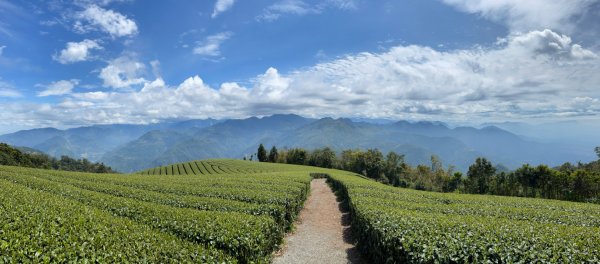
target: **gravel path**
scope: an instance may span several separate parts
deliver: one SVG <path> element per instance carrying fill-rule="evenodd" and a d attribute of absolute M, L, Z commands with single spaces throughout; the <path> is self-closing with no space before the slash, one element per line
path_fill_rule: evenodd
<path fill-rule="evenodd" d="M 306 202 L 303 210 L 301 211 L 297 225 L 294 233 L 286 237 L 284 247 L 281 251 L 277 253 L 273 260 L 274 264 L 289 263 L 364 263 L 358 251 L 351 242 L 348 215 L 340 210 L 340 205 L 330 187 L 326 184 L 325 179 L 314 179 L 311 183 L 311 193 Z"/>

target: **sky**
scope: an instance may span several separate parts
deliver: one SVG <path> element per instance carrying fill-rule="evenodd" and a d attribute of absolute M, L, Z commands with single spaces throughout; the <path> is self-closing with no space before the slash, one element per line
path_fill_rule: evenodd
<path fill-rule="evenodd" d="M 574 120 L 600 123 L 600 0 L 314 0 L 205 0 L 151 1 L 129 0 L 58 0 L 42 1 L 0 0 L 0 133 L 38 127 L 68 127 L 98 124 L 129 123 L 139 124 L 175 120 L 211 118 L 241 118 L 291 112 L 308 117 L 339 117 L 405 120 L 429 120 L 468 124 L 512 121 L 527 122 Z"/>

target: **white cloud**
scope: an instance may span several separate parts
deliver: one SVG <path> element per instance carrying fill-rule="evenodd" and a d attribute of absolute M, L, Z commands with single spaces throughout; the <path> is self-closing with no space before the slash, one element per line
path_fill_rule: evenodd
<path fill-rule="evenodd" d="M 335 7 L 339 9 L 346 10 L 350 10 L 357 9 L 358 7 L 357 0 L 327 0 L 329 1 L 325 1 L 325 3 Z"/>
<path fill-rule="evenodd" d="M 198 76 L 193 76 L 172 87 L 160 78 L 150 81 L 140 77 L 145 65 L 125 56 L 110 62 L 111 69 L 105 77 L 105 86 L 117 88 L 139 83 L 141 89 L 119 89 L 108 92 L 97 91 L 71 94 L 59 105 L 29 105 L 27 111 L 20 108 L 2 107 L 8 111 L 25 111 L 14 114 L 15 119 L 25 124 L 34 120 L 45 124 L 51 120 L 81 124 L 100 123 L 142 123 L 173 118 L 233 118 L 291 112 L 312 117 L 332 116 L 427 120 L 468 123 L 474 120 L 487 122 L 544 118 L 600 116 L 600 74 L 600 59 L 595 52 L 573 42 L 569 37 L 549 30 L 510 35 L 495 46 L 448 51 L 438 51 L 433 48 L 415 45 L 394 47 L 385 52 L 355 54 L 287 73 L 281 73 L 275 68 L 269 68 L 245 84 L 226 82 L 217 87 L 211 87 Z"/>
<path fill-rule="evenodd" d="M 286 14 L 299 15 L 304 15 L 313 13 L 319 13 L 322 11 L 318 8 L 310 5 L 301 0 L 283 0 L 275 3 L 265 9 L 261 15 L 257 17 L 258 20 L 263 21 L 273 21 L 279 19 L 282 15 Z"/>
<path fill-rule="evenodd" d="M 103 81 L 103 86 L 107 87 L 116 88 L 129 88 L 130 86 L 144 83 L 146 80 L 139 76 L 144 73 L 145 69 L 146 68 L 144 64 L 134 60 L 134 59 L 129 56 L 122 56 L 109 62 L 107 66 L 101 70 L 99 76 Z"/>
<path fill-rule="evenodd" d="M 5 46 L 0 46 L 0 56 L 2 56 L 3 52 L 3 50 L 7 47 Z"/>
<path fill-rule="evenodd" d="M 63 64 L 67 64 L 72 63 L 84 61 L 88 60 L 90 57 L 90 51 L 94 49 L 103 49 L 97 42 L 93 40 L 86 39 L 80 42 L 68 42 L 65 49 L 61 50 L 61 51 L 58 55 L 54 55 L 53 59 Z"/>
<path fill-rule="evenodd" d="M 301 16 L 311 14 L 319 14 L 328 8 L 332 8 L 344 10 L 352 10 L 357 9 L 357 5 L 356 0 L 331 0 L 321 1 L 316 4 L 310 4 L 302 0 L 279 0 L 263 10 L 262 14 L 255 18 L 259 21 L 263 21 L 272 22 L 284 15 L 292 15 Z"/>
<path fill-rule="evenodd" d="M 101 6 L 106 6 L 112 3 L 118 2 L 116 3 L 123 2 L 130 2 L 134 0 L 75 0 L 75 3 L 86 6 L 91 4 L 95 4 Z"/>
<path fill-rule="evenodd" d="M 562 35 L 547 29 L 542 31 L 533 31 L 526 34 L 517 34 L 510 36 L 509 47 L 514 50 L 519 50 L 526 54 L 533 54 L 554 57 L 564 57 L 576 59 L 590 59 L 598 57 L 593 51 L 582 48 L 579 44 L 572 44 L 571 38 L 565 35 Z M 506 42 L 506 40 L 501 40 L 501 42 Z"/>
<path fill-rule="evenodd" d="M 98 29 L 108 33 L 113 37 L 120 37 L 138 34 L 138 28 L 135 22 L 120 13 L 110 10 L 105 9 L 96 5 L 91 5 L 77 15 L 78 20 L 75 24 L 75 30 L 82 32 L 86 32 L 94 29 Z M 84 22 L 90 23 L 88 25 Z"/>
<path fill-rule="evenodd" d="M 214 10 L 211 16 L 213 18 L 217 17 L 219 14 L 224 12 L 230 9 L 234 5 L 235 1 L 236 0 L 217 0 L 214 7 Z"/>
<path fill-rule="evenodd" d="M 153 75 L 158 78 L 161 76 L 160 65 L 160 61 L 158 60 L 151 60 L 150 63 L 152 70 Z"/>
<path fill-rule="evenodd" d="M 36 85 L 36 86 L 45 88 L 46 89 L 38 93 L 39 98 L 40 97 L 53 96 L 57 96 L 71 94 L 74 87 L 79 84 L 79 80 L 75 79 L 71 79 L 73 80 L 62 80 L 50 83 L 51 84 L 45 85 Z"/>
<path fill-rule="evenodd" d="M 234 104 L 238 102 L 247 101 L 250 95 L 250 94 L 249 90 L 243 87 L 236 83 L 232 82 L 230 83 L 223 83 L 220 88 L 219 91 L 220 96 L 225 100 L 222 101 Z"/>
<path fill-rule="evenodd" d="M 574 17 L 582 13 L 592 4 L 598 0 L 529 0 L 525 1 L 521 0 L 441 0 L 447 4 L 452 5 L 464 11 L 479 14 L 488 19 L 498 22 L 507 24 L 513 31 L 518 31 L 522 32 L 544 28 L 548 28 L 568 32 L 574 29 Z"/>
<path fill-rule="evenodd" d="M 22 97 L 22 94 L 18 91 L 11 85 L 10 84 L 5 82 L 0 79 L 0 97 L 1 97 L 15 98 Z"/>
<path fill-rule="evenodd" d="M 289 88 L 290 82 L 289 78 L 282 77 L 279 73 L 277 69 L 271 67 L 263 74 L 258 76 L 255 81 L 255 86 L 251 93 L 256 97 L 261 98 L 268 100 L 279 100 L 283 99 L 287 89 Z"/>
<path fill-rule="evenodd" d="M 229 39 L 233 34 L 230 32 L 223 32 L 213 35 L 209 36 L 204 40 L 198 43 L 197 44 L 193 51 L 194 54 L 205 56 L 211 56 L 213 57 L 221 55 L 220 48 L 221 44 L 225 41 Z"/>
<path fill-rule="evenodd" d="M 571 42 L 570 38 L 548 30 L 509 36 L 504 43 L 496 47 L 441 52 L 423 46 L 397 46 L 384 53 L 362 53 L 315 66 L 307 70 L 294 72 L 285 77 L 290 80 L 283 101 L 290 105 L 310 105 L 306 109 L 314 108 L 320 110 L 309 110 L 307 114 L 352 116 L 361 115 L 400 118 L 412 117 L 417 119 L 476 118 L 501 118 L 551 116 L 567 112 L 576 113 L 592 111 L 600 115 L 600 105 L 578 107 L 564 103 L 568 98 L 583 97 L 600 98 L 598 87 L 600 77 L 593 73 L 600 70 L 600 61 L 595 53 Z"/>

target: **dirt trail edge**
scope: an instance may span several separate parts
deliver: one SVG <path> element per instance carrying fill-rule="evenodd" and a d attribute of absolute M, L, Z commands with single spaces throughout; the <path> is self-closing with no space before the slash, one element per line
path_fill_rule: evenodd
<path fill-rule="evenodd" d="M 290 263 L 365 263 L 357 250 L 351 242 L 349 224 L 349 217 L 348 213 L 343 213 L 340 209 L 340 204 L 336 199 L 336 197 L 324 179 L 314 179 L 311 183 L 311 192 L 305 204 L 304 208 L 300 213 L 295 232 L 285 238 L 284 248 L 273 258 L 273 263 L 277 264 Z"/>

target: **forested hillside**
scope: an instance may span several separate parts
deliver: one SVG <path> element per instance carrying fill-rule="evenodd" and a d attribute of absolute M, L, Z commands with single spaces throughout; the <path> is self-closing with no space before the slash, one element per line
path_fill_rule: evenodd
<path fill-rule="evenodd" d="M 103 173 L 115 173 L 110 167 L 106 166 L 102 163 L 94 163 L 90 162 L 86 159 L 74 159 L 67 156 L 63 156 L 59 159 L 54 158 L 40 152 L 31 149 L 23 151 L 12 147 L 4 143 L 0 143 L 0 165 L 16 166 L 33 168 L 48 169 L 71 171 Z"/>

